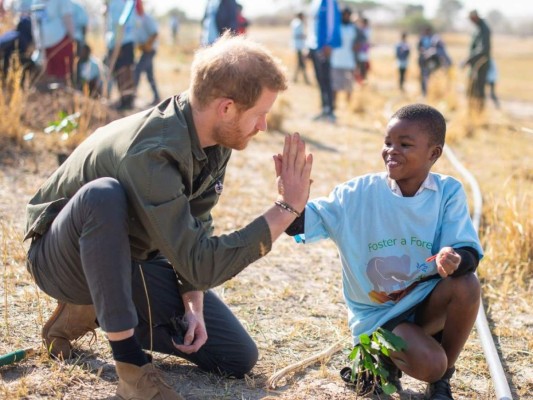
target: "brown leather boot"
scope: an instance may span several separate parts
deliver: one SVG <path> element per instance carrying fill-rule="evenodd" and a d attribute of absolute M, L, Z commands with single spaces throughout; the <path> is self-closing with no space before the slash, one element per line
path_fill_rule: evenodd
<path fill-rule="evenodd" d="M 141 367 L 132 364 L 115 361 L 117 374 L 119 377 L 119 381 L 116 393 L 117 397 L 124 400 L 142 399 L 145 400 L 186 400 L 171 388 L 163 379 L 160 373 L 151 362 Z"/>
<path fill-rule="evenodd" d="M 52 356 L 62 359 L 69 359 L 72 355 L 72 347 L 70 342 L 78 339 L 88 332 L 92 332 L 96 335 L 94 331 L 97 327 L 95 310 L 93 305 L 77 305 L 58 302 L 58 306 L 44 326 L 42 330 L 43 341 L 47 349 Z"/>

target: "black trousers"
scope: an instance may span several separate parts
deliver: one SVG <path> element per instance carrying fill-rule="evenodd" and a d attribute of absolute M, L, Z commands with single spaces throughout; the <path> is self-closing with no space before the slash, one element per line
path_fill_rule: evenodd
<path fill-rule="evenodd" d="M 206 344 L 196 354 L 188 355 L 178 352 L 172 344 L 171 337 L 175 333 L 171 319 L 183 317 L 184 307 L 178 288 L 177 277 L 170 263 L 161 256 L 145 261 L 132 261 L 128 233 L 128 209 L 126 196 L 119 182 L 111 178 L 101 178 L 88 183 L 77 192 L 60 212 L 44 235 L 32 241 L 28 255 L 28 269 L 41 289 L 50 296 L 63 302 L 75 304 L 94 304 L 99 324 L 105 332 L 117 332 L 133 328 L 144 348 L 182 357 L 196 364 L 204 370 L 239 377 L 250 371 L 257 361 L 258 351 L 255 343 L 227 306 L 211 291 L 205 292 L 204 305 L 204 316 L 208 337 Z"/>
<path fill-rule="evenodd" d="M 333 113 L 333 92 L 331 82 L 331 70 L 330 59 L 320 50 L 310 50 L 309 53 L 313 63 L 316 79 L 318 83 L 320 91 L 322 110 L 322 114 L 329 114 Z"/>

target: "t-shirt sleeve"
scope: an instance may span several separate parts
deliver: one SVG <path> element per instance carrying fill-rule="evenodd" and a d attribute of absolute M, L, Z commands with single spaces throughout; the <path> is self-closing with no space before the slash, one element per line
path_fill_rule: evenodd
<path fill-rule="evenodd" d="M 441 227 L 438 239 L 434 242 L 440 246 L 434 251 L 438 251 L 441 247 L 450 246 L 455 248 L 464 247 L 472 247 L 479 253 L 480 259 L 483 255 L 483 251 L 479 241 L 478 235 L 474 228 L 469 212 L 467 200 L 465 192 L 461 184 L 457 181 L 446 200 L 442 210 L 443 214 Z"/>
<path fill-rule="evenodd" d="M 308 243 L 330 238 L 333 236 L 338 236 L 342 226 L 343 216 L 344 212 L 343 205 L 346 201 L 346 189 L 341 185 L 333 190 L 328 197 L 323 197 L 315 199 L 309 202 L 305 209 L 305 242 Z"/>

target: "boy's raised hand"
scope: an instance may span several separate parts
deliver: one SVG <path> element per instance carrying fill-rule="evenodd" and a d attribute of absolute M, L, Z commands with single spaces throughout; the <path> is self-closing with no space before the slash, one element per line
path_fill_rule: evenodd
<path fill-rule="evenodd" d="M 313 162 L 313 158 L 312 154 L 306 154 L 305 142 L 301 138 L 299 133 L 286 135 L 284 144 L 283 155 L 279 154 L 274 156 L 274 160 L 278 186 L 278 200 L 284 201 L 299 212 L 302 212 L 307 202 L 309 197 L 311 181 L 310 176 Z"/>
<path fill-rule="evenodd" d="M 444 247 L 437 253 L 436 260 L 437 270 L 439 274 L 443 279 L 453 274 L 457 269 L 461 261 L 461 256 L 451 247 Z"/>

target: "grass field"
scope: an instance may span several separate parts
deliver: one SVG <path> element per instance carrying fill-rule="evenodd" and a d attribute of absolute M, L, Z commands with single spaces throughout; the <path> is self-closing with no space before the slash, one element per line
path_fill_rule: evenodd
<path fill-rule="evenodd" d="M 483 194 L 484 206 L 480 234 L 486 255 L 479 268 L 485 307 L 515 399 L 529 399 L 533 390 L 533 340 L 532 293 L 533 185 L 533 78 L 528 76 L 533 67 L 533 42 L 532 38 L 495 37 L 494 53 L 499 67 L 498 91 L 503 105 L 498 111 L 488 102 L 484 116 L 471 116 L 467 111 L 464 90 L 467 72 L 455 67 L 452 74 L 437 74 L 431 83 L 428 99 L 419 96 L 418 73 L 413 57 L 405 94 L 397 90 L 393 46 L 397 32 L 376 30 L 371 51 L 372 65 L 368 86 L 357 88 L 349 105 L 340 97 L 337 125 L 311 121 L 319 109 L 318 88 L 295 83 L 280 97 L 271 116 L 269 133 L 258 135 L 246 150 L 234 153 L 226 178 L 224 195 L 214 212 L 217 235 L 241 227 L 270 206 L 275 197 L 275 179 L 271 156 L 281 150 L 284 132 L 301 132 L 315 158 L 311 197 L 327 195 L 334 185 L 357 175 L 383 169 L 380 152 L 386 120 L 402 104 L 425 101 L 441 109 L 448 121 L 448 142 L 462 162 L 478 180 Z M 36 348 L 37 354 L 17 364 L 1 368 L 0 399 L 101 399 L 113 397 L 117 379 L 106 339 L 100 331 L 94 343 L 87 338 L 79 344 L 85 355 L 71 363 L 60 363 L 49 359 L 40 341 L 40 329 L 55 306 L 54 300 L 39 292 L 26 271 L 24 261 L 27 244 L 22 243 L 25 203 L 56 166 L 56 153 L 72 147 L 94 127 L 118 116 L 101 104 L 91 105 L 84 99 L 73 101 L 71 95 L 39 97 L 33 92 L 21 91 L 17 103 L 0 93 L 0 105 L 0 258 L 2 275 L 0 313 L 0 354 L 20 348 Z M 155 353 L 156 364 L 167 371 L 173 386 L 189 399 L 344 399 L 356 397 L 341 382 L 338 372 L 346 364 L 351 342 L 346 338 L 345 351 L 282 380 L 277 390 L 268 390 L 264 382 L 278 370 L 324 349 L 349 334 L 341 291 L 339 258 L 333 245 L 328 242 L 302 247 L 285 237 L 276 242 L 271 253 L 216 290 L 255 338 L 260 350 L 260 360 L 250 376 L 243 381 L 222 379 L 199 371 L 185 361 Z M 176 94 L 187 87 L 190 61 L 198 42 L 198 26 L 184 26 L 176 48 L 164 36 L 156 60 L 156 72 L 162 96 Z M 457 399 L 494 399 L 494 390 L 478 338 L 474 331 L 459 361 L 453 388 Z M 60 142 L 59 137 L 40 132 L 62 107 L 69 112 L 82 111 L 88 127 L 69 143 Z M 293 70 L 288 28 L 251 26 L 249 36 L 265 44 Z M 444 35 L 456 67 L 467 54 L 468 36 Z M 396 399 L 422 399 L 423 385 L 411 379 L 404 379 L 404 392 L 392 396 Z M 434 166 L 436 171 L 460 177 L 444 157 Z M 140 108 L 151 100 L 147 84 L 142 82 L 137 104 Z M 20 139 L 31 130 L 36 138 L 29 143 Z M 6 122 L 13 113 L 20 116 Z"/>

